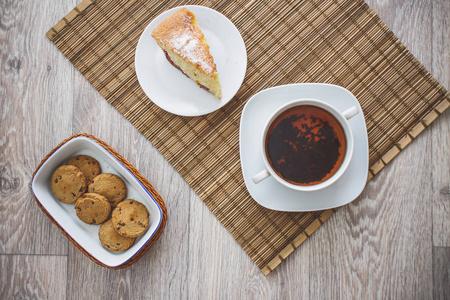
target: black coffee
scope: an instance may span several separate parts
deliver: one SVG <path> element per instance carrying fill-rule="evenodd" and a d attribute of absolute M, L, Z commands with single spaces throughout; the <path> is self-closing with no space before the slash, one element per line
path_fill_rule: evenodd
<path fill-rule="evenodd" d="M 346 150 L 346 139 L 344 131 L 338 120 L 330 113 L 322 108 L 310 105 L 300 105 L 288 109 L 280 114 L 271 124 L 266 135 L 265 144 L 267 157 L 270 164 L 274 170 L 280 177 L 289 182 L 296 185 L 312 185 L 320 183 L 326 180 L 335 174 L 341 165 L 344 159 Z"/>

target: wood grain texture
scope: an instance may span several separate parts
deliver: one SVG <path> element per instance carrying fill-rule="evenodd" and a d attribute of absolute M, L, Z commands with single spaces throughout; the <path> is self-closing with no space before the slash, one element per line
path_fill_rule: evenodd
<path fill-rule="evenodd" d="M 433 256 L 433 281 L 437 284 L 434 284 L 433 291 L 433 299 L 450 299 L 450 285 L 448 284 L 450 281 L 450 251 L 449 247 L 434 247 Z"/>
<path fill-rule="evenodd" d="M 1 253 L 28 254 L 67 254 L 67 240 L 60 235 L 58 230 L 44 215 L 40 214 L 28 187 L 33 171 L 43 157 L 44 153 L 49 151 L 71 131 L 73 108 L 72 104 L 73 78 L 74 70 L 62 66 L 65 61 L 51 45 L 43 40 L 40 33 L 50 26 L 49 18 L 58 18 L 61 11 L 73 4 L 69 2 L 56 4 L 46 3 L 6 1 L 1 4 L 0 29 L 1 38 L 0 103 L 0 174 L 1 178 L 0 195 L 0 216 L 2 220 L 0 224 L 0 245 Z M 42 9 L 48 12 L 46 19 L 40 17 L 33 12 Z M 28 243 L 24 236 L 32 237 L 45 243 Z M 68 81 L 58 83 L 58 78 L 68 78 Z"/>
<path fill-rule="evenodd" d="M 353 203 L 340 209 L 298 249 L 266 278 L 177 172 L 151 144 L 86 81 L 43 34 L 78 3 L 74 0 L 58 2 L 19 1 L 3 1 L 0 5 L 0 215 L 0 298 L 106 299 L 111 298 L 188 299 L 310 299 L 324 298 L 449 299 L 448 278 L 450 264 L 449 239 L 449 177 L 450 111 L 445 112 L 370 182 L 361 196 Z M 167 206 L 169 219 L 164 233 L 155 245 L 135 265 L 122 270 L 109 270 L 96 265 L 69 243 L 35 205 L 28 186 L 33 171 L 43 157 L 61 141 L 77 132 L 88 132 L 106 141 L 134 165 L 161 194 Z M 421 1 L 367 0 L 369 5 L 446 89 L 450 89 L 450 45 L 449 38 L 450 8 L 447 0 Z"/>
<path fill-rule="evenodd" d="M 432 163 L 434 167 L 432 181 L 433 179 L 433 246 L 441 246 L 450 247 L 450 164 L 449 160 L 450 138 L 450 112 L 447 112 L 442 116 L 444 120 L 435 124 L 431 128 L 431 134 L 432 138 L 431 142 L 433 157 Z M 449 16 L 450 12 L 450 1 L 441 0 L 433 2 L 433 9 L 432 13 L 434 21 L 432 32 L 432 69 L 437 79 L 445 86 L 450 87 L 450 20 Z M 444 157 L 445 161 L 440 161 L 438 157 Z M 443 53 L 443 55 L 435 55 L 438 53 Z"/>
<path fill-rule="evenodd" d="M 65 299 L 68 276 L 67 278 L 67 257 L 54 255 L 0 255 L 0 266 L 2 271 L 0 273 L 0 299 Z"/>

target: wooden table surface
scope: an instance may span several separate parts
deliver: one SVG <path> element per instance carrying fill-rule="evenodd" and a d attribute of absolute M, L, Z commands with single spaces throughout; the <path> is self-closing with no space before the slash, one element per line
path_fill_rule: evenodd
<path fill-rule="evenodd" d="M 156 299 L 326 299 L 330 298 L 383 299 L 450 299 L 450 109 L 442 115 L 368 184 L 360 197 L 336 213 L 274 271 L 266 278 L 182 178 L 143 135 L 97 93 L 89 83 L 46 37 L 45 32 L 77 5 L 78 0 L 49 1 L 11 0 L 0 4 L 0 246 L 0 299 L 20 298 L 79 299 L 151 298 Z M 88 132 L 107 142 L 133 164 L 159 191 L 167 205 L 169 218 L 165 231 L 157 243 L 135 264 L 122 270 L 112 270 L 96 265 L 73 246 L 38 208 L 29 187 L 32 173 L 48 152 L 64 139 L 78 132 Z M 450 90 L 450 0 L 366 0 L 369 5 L 445 88 Z"/>

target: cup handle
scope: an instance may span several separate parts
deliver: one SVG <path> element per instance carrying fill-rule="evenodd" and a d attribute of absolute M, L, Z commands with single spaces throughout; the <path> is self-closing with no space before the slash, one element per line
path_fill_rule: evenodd
<path fill-rule="evenodd" d="M 255 184 L 257 184 L 271 175 L 270 174 L 267 170 L 268 169 L 265 169 L 263 170 L 254 176 L 253 175 L 252 179 Z"/>
<path fill-rule="evenodd" d="M 347 120 L 351 119 L 353 117 L 359 113 L 359 111 L 356 106 L 354 106 L 346 110 L 342 113 Z"/>

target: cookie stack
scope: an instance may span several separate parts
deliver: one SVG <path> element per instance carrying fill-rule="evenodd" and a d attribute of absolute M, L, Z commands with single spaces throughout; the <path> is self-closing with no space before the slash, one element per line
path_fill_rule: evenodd
<path fill-rule="evenodd" d="M 92 157 L 85 155 L 78 155 L 69 159 L 66 164 L 59 167 L 55 170 L 51 177 L 51 188 L 55 197 L 63 203 L 75 203 L 76 216 L 85 223 L 92 225 L 97 225 L 102 224 L 99 230 L 99 238 L 102 245 L 107 249 L 113 251 L 123 251 L 129 249 L 134 243 L 136 238 L 145 233 L 149 224 L 149 213 L 145 205 L 135 200 L 131 199 L 124 200 L 127 194 L 127 187 L 124 181 L 117 175 L 110 173 L 102 173 L 101 167 L 97 160 Z"/>

